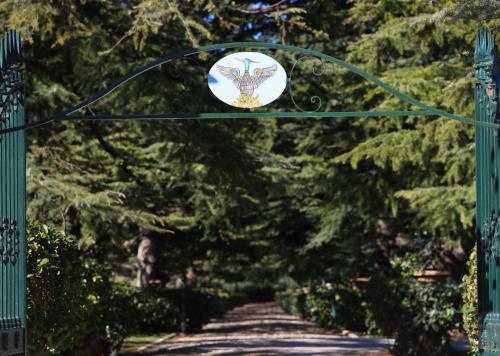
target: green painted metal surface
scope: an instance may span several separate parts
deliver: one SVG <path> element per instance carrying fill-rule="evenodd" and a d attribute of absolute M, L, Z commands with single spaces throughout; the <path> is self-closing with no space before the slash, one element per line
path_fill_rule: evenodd
<path fill-rule="evenodd" d="M 0 130 L 0 134 L 33 128 L 55 121 L 70 120 L 116 120 L 139 119 L 173 120 L 182 119 L 255 118 L 270 117 L 283 118 L 306 117 L 377 117 L 400 116 L 441 116 L 464 123 L 478 126 L 496 128 L 500 129 L 500 123 L 480 121 L 447 112 L 428 105 L 401 92 L 369 73 L 347 62 L 320 52 L 294 46 L 261 42 L 235 42 L 210 45 L 179 52 L 162 57 L 148 64 L 143 66 L 120 78 L 110 85 L 93 96 L 61 112 L 31 124 L 8 128 Z M 342 112 L 306 111 L 301 109 L 296 103 L 291 93 L 292 75 L 290 71 L 288 78 L 288 84 L 291 107 L 295 107 L 295 111 L 240 112 L 188 113 L 170 113 L 151 115 L 136 114 L 122 115 L 100 115 L 90 116 L 76 114 L 81 110 L 97 102 L 132 79 L 162 65 L 180 58 L 188 57 L 196 54 L 234 48 L 259 48 L 280 50 L 293 52 L 309 58 L 315 58 L 344 68 L 356 74 L 378 86 L 405 102 L 415 106 L 417 110 L 407 111 L 378 111 Z"/>
<path fill-rule="evenodd" d="M 26 280 L 25 197 L 25 135 L 24 130 L 0 135 L 0 355 L 25 355 L 26 300 Z M 24 124 L 24 102 L 20 69 L 21 58 L 20 41 L 18 33 L 14 31 L 8 31 L 0 41 L 0 128 L 10 128 Z"/>
<path fill-rule="evenodd" d="M 479 334 L 481 354 L 486 355 L 500 355 L 500 189 L 500 138 L 498 130 L 476 126 L 476 168 L 477 206 L 476 221 L 478 233 L 478 288 Z M 482 122 L 494 123 L 499 121 L 498 108 L 498 60 L 494 54 L 494 38 L 492 32 L 487 30 L 480 30 L 477 35 L 475 57 L 476 80 L 475 93 L 475 120 Z"/>

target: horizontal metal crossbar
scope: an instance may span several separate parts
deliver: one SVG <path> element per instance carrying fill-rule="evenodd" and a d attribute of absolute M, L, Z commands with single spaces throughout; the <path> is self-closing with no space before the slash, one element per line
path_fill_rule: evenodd
<path fill-rule="evenodd" d="M 412 110 L 408 111 L 376 111 L 354 112 L 253 112 L 247 113 L 241 112 L 219 113 L 189 113 L 167 114 L 150 115 L 144 114 L 116 115 L 71 115 L 66 117 L 66 119 L 75 120 L 168 120 L 197 119 L 222 119 L 226 118 L 233 119 L 260 118 L 270 117 L 277 118 L 340 118 L 345 117 L 349 118 L 368 117 L 397 117 L 420 116 L 445 116 L 430 110 Z M 463 117 L 453 119 L 461 122 L 477 126 L 492 128 L 500 128 L 500 124 L 484 122 L 480 122 Z"/>
<path fill-rule="evenodd" d="M 317 112 L 313 111 L 309 112 L 240 112 L 218 113 L 188 113 L 149 115 L 145 114 L 115 115 L 72 115 L 67 117 L 73 120 L 132 120 L 136 119 L 141 120 L 159 120 L 204 119 L 223 119 L 227 118 L 232 119 L 261 118 L 267 117 L 280 118 L 295 118 L 308 117 L 312 118 L 331 117 L 347 117 L 351 118 L 360 117 L 404 116 L 428 116 L 433 114 L 426 110 L 416 110 L 414 111 L 402 111 L 382 112 L 378 111 L 360 112 Z"/>
<path fill-rule="evenodd" d="M 62 121 L 66 120 L 77 121 L 102 121 L 135 120 L 177 120 L 202 119 L 206 120 L 229 119 L 270 118 L 348 118 L 371 117 L 398 117 L 421 116 L 435 116 L 438 115 L 429 110 L 411 110 L 409 111 L 378 111 L 356 112 L 256 112 L 240 112 L 218 113 L 188 113 L 166 114 L 135 114 L 113 115 L 70 115 L 60 118 L 55 118 L 50 121 Z M 41 121 L 20 127 L 0 131 L 0 134 L 16 131 L 23 129 L 30 129 L 45 125 L 47 121 Z M 495 124 L 484 122 L 477 122 L 470 119 L 464 118 L 459 121 L 469 124 L 492 128 L 497 128 L 499 124 Z"/>
<path fill-rule="evenodd" d="M 64 111 L 36 122 L 16 127 L 0 130 L 0 134 L 38 127 L 54 121 L 73 120 L 120 120 L 139 119 L 148 120 L 205 119 L 232 118 L 249 118 L 270 117 L 285 118 L 308 117 L 376 117 L 399 116 L 440 116 L 471 125 L 500 129 L 500 124 L 495 123 L 481 122 L 432 107 L 399 91 L 376 77 L 357 67 L 344 61 L 317 51 L 294 46 L 271 43 L 257 42 L 235 42 L 210 45 L 192 49 L 165 56 L 139 68 L 119 79 L 109 86 L 88 99 L 77 104 Z M 95 103 L 130 80 L 154 68 L 179 58 L 188 57 L 199 53 L 243 47 L 250 48 L 262 48 L 282 50 L 298 53 L 327 61 L 338 65 L 366 79 L 402 100 L 419 108 L 421 110 L 405 111 L 375 111 L 353 112 L 320 112 L 306 111 L 276 112 L 240 112 L 218 113 L 172 113 L 152 115 L 146 114 L 100 115 L 87 115 L 77 116 L 72 114 Z"/>

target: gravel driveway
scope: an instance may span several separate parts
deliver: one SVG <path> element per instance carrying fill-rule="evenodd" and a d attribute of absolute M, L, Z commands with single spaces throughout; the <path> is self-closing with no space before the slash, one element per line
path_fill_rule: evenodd
<path fill-rule="evenodd" d="M 231 310 L 221 319 L 215 320 L 205 326 L 201 332 L 184 336 L 177 336 L 152 345 L 142 351 L 140 355 L 174 355 L 178 354 L 203 355 L 370 355 L 377 356 L 390 355 L 387 350 L 392 340 L 360 338 L 354 336 L 346 337 L 332 334 L 316 327 L 312 324 L 285 313 L 275 303 L 258 303 L 245 305 Z"/>

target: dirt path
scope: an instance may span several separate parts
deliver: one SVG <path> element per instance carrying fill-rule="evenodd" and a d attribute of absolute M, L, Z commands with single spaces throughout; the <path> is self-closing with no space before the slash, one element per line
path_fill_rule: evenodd
<path fill-rule="evenodd" d="M 274 303 L 260 303 L 258 304 L 248 304 L 230 311 L 221 319 L 213 321 L 205 326 L 200 333 L 174 337 L 149 347 L 140 354 L 145 355 L 170 355 L 180 354 L 203 355 L 282 355 L 286 354 L 305 355 L 371 355 L 375 356 L 390 355 L 387 351 L 390 341 L 383 339 L 372 339 L 349 337 L 343 337 L 326 332 L 316 327 L 312 324 L 285 313 Z"/>

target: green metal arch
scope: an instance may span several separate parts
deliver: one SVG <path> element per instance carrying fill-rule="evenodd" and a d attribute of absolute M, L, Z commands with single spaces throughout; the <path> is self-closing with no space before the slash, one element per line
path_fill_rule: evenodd
<path fill-rule="evenodd" d="M 61 112 L 31 124 L 0 130 L 0 134 L 33 128 L 55 121 L 70 120 L 112 120 L 145 119 L 157 120 L 164 119 L 190 119 L 239 118 L 278 117 L 369 117 L 392 116 L 441 116 L 467 124 L 484 127 L 500 129 L 500 124 L 485 122 L 481 122 L 432 107 L 403 93 L 369 73 L 349 63 L 329 55 L 314 50 L 288 45 L 260 42 L 234 42 L 209 45 L 179 52 L 162 57 L 133 71 L 127 75 L 122 77 L 95 95 Z M 387 91 L 407 103 L 417 106 L 421 110 L 402 111 L 333 112 L 302 111 L 280 112 L 239 112 L 217 113 L 174 113 L 154 115 L 144 115 L 140 114 L 130 115 L 71 115 L 79 110 L 91 105 L 132 79 L 150 70 L 179 58 L 188 57 L 195 54 L 223 49 L 244 48 L 261 48 L 283 50 L 321 59 L 340 66 L 362 77 Z"/>

